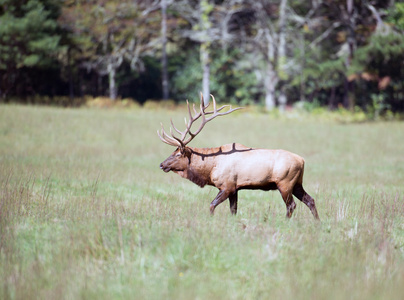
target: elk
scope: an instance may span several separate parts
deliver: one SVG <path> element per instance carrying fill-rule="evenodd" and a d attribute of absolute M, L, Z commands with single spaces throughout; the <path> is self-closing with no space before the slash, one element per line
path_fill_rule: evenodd
<path fill-rule="evenodd" d="M 214 148 L 193 148 L 187 146 L 201 131 L 208 122 L 219 116 L 227 115 L 241 108 L 232 108 L 227 105 L 217 108 L 215 98 L 211 95 L 213 102 L 213 111 L 205 111 L 211 103 L 204 106 L 202 94 L 201 97 L 200 112 L 196 111 L 194 103 L 192 114 L 188 99 L 187 104 L 189 116 L 188 122 L 185 117 L 186 130 L 181 131 L 176 128 L 171 119 L 170 136 L 166 133 L 161 123 L 161 132 L 157 131 L 159 138 L 165 143 L 177 148 L 165 161 L 160 164 L 160 168 L 165 172 L 172 171 L 200 186 L 210 185 L 218 188 L 219 192 L 210 205 L 210 212 L 213 216 L 216 207 L 225 200 L 229 198 L 231 214 L 237 214 L 238 191 L 246 189 L 254 190 L 258 189 L 266 191 L 278 189 L 286 205 L 287 212 L 286 217 L 290 219 L 296 206 L 292 194 L 309 207 L 315 219 L 319 219 L 314 199 L 303 189 L 304 159 L 298 155 L 284 150 L 276 150 L 252 148 L 236 143 L 229 144 Z M 201 118 L 200 127 L 195 131 L 190 131 L 194 122 Z M 173 129 L 180 135 L 179 137 L 173 133 Z"/>

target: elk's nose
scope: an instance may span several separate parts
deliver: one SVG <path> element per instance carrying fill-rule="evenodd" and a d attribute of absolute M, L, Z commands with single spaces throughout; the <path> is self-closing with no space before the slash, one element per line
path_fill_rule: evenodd
<path fill-rule="evenodd" d="M 160 164 L 160 169 L 161 169 L 165 172 L 167 173 L 168 172 L 171 170 L 170 167 L 169 167 L 166 165 L 164 165 L 164 162 Z"/>

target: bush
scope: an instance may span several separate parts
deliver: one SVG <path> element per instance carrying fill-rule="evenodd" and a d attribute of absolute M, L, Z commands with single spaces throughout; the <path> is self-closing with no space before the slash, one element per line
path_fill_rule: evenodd
<path fill-rule="evenodd" d="M 70 98 L 69 96 L 53 96 L 33 95 L 35 96 L 30 96 L 24 99 L 26 100 L 24 101 L 23 102 L 21 98 L 11 98 L 8 102 L 24 103 L 38 105 L 49 105 L 53 106 L 72 107 L 78 107 L 84 104 L 86 99 L 79 97 Z"/>
<path fill-rule="evenodd" d="M 148 99 L 143 105 L 144 108 L 152 110 L 163 109 L 169 109 L 171 110 L 176 108 L 176 103 L 175 101 L 171 99 L 165 100 L 158 100 Z"/>
<path fill-rule="evenodd" d="M 113 100 L 107 97 L 99 97 L 93 98 L 90 96 L 85 96 L 86 100 L 85 105 L 86 107 L 95 108 L 136 108 L 141 106 L 134 100 L 130 98 L 126 98 L 121 100 Z"/>

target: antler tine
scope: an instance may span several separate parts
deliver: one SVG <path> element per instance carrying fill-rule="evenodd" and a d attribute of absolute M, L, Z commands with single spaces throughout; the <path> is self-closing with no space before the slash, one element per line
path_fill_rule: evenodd
<path fill-rule="evenodd" d="M 162 122 L 161 125 L 161 135 L 159 131 L 157 131 L 159 138 L 165 143 L 169 145 L 177 147 L 181 147 L 184 146 L 182 142 L 183 141 L 181 141 L 174 137 L 171 137 L 166 134 Z M 170 131 L 171 133 L 171 129 L 170 127 Z"/>
<path fill-rule="evenodd" d="M 193 103 L 193 109 L 196 116 L 197 114 L 197 112 L 195 107 L 195 103 Z"/>
<path fill-rule="evenodd" d="M 202 107 L 204 109 L 205 108 L 203 94 L 204 93 L 200 92 L 200 108 L 202 112 Z"/>
<path fill-rule="evenodd" d="M 178 142 L 181 148 L 185 147 L 185 145 L 183 143 L 182 139 L 177 138 L 172 132 L 172 128 L 170 126 L 170 133 L 172 137 L 173 138 Z"/>
<path fill-rule="evenodd" d="M 157 130 L 157 133 L 161 141 L 167 144 L 173 146 L 177 146 L 175 145 L 170 142 L 169 142 L 163 138 L 160 134 L 159 130 Z"/>
<path fill-rule="evenodd" d="M 216 107 L 216 102 L 214 97 L 211 93 L 210 96 L 212 97 L 213 105 L 213 110 L 215 114 L 217 112 Z"/>
<path fill-rule="evenodd" d="M 186 126 L 186 130 L 182 133 L 182 140 L 184 139 L 186 135 L 189 131 L 194 121 L 198 119 L 201 115 L 201 112 L 199 113 L 198 114 L 195 108 L 195 104 L 193 104 L 193 108 L 194 114 L 193 116 L 191 110 L 188 99 L 187 101 L 187 107 L 189 115 L 189 119 L 188 122 L 185 122 Z"/>
<path fill-rule="evenodd" d="M 200 105 L 200 114 L 203 115 L 205 114 L 205 111 L 204 111 L 207 106 L 205 108 L 204 102 L 203 95 L 204 94 L 200 93 L 201 94 Z"/>
<path fill-rule="evenodd" d="M 214 114 L 221 111 L 227 107 L 232 107 L 229 105 L 224 105 L 221 107 L 217 109 L 216 107 L 217 107 L 216 101 L 213 95 L 211 94 L 209 95 L 212 97 L 213 101 L 212 100 L 213 104 L 213 111 L 207 112 L 204 113 L 207 115 Z M 211 104 L 210 103 L 206 106 L 207 107 L 209 107 L 207 106 Z"/>
<path fill-rule="evenodd" d="M 213 112 L 215 114 L 206 120 L 206 122 L 207 122 L 213 119 L 218 116 L 221 116 L 229 114 L 237 110 L 245 108 L 243 107 L 231 108 L 231 105 L 225 105 L 221 107 Z M 225 112 L 221 113 L 218 112 L 222 110 L 227 107 L 229 107 L 229 110 Z M 213 98 L 214 107 L 216 106 L 216 102 L 214 97 L 211 93 L 212 100 Z"/>
<path fill-rule="evenodd" d="M 205 106 L 204 101 L 203 95 L 204 94 L 200 93 L 201 97 L 200 96 L 201 100 L 200 98 L 200 104 L 201 112 L 203 108 L 203 113 L 205 113 L 205 114 L 209 114 L 212 112 L 206 112 L 208 113 L 204 112 L 206 111 L 204 110 L 210 106 L 210 102 L 208 102 Z"/>
<path fill-rule="evenodd" d="M 172 141 L 168 139 L 166 139 L 167 135 L 166 136 L 165 132 L 163 128 L 163 125 L 161 124 L 162 129 L 161 130 L 161 134 L 158 130 L 158 134 L 161 140 L 166 143 L 170 145 L 174 146 L 175 143 Z"/>
<path fill-rule="evenodd" d="M 172 120 L 173 119 L 170 119 L 172 127 L 173 127 L 176 132 L 182 135 L 184 133 L 182 132 L 176 128 Z"/>
<path fill-rule="evenodd" d="M 189 115 L 189 122 L 192 122 L 193 117 L 191 111 L 189 104 L 189 102 L 187 99 L 186 104 L 187 102 L 187 107 Z M 193 110 L 194 108 L 195 116 L 197 114 L 195 109 L 195 105 L 193 105 Z M 187 125 L 187 122 L 186 123 Z"/>

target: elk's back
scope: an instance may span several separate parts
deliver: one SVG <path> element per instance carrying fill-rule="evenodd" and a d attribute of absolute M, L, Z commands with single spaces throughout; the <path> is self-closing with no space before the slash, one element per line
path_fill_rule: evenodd
<path fill-rule="evenodd" d="M 224 185 L 228 186 L 231 185 L 234 189 L 251 188 L 257 188 L 270 187 L 278 184 L 283 180 L 296 182 L 302 179 L 304 168 L 304 159 L 296 154 L 283 150 L 257 149 L 246 147 L 240 144 L 229 144 L 221 147 L 224 154 L 226 150 L 233 149 L 232 151 L 220 156 L 217 160 L 214 168 L 212 172 L 212 181 L 220 186 Z"/>

